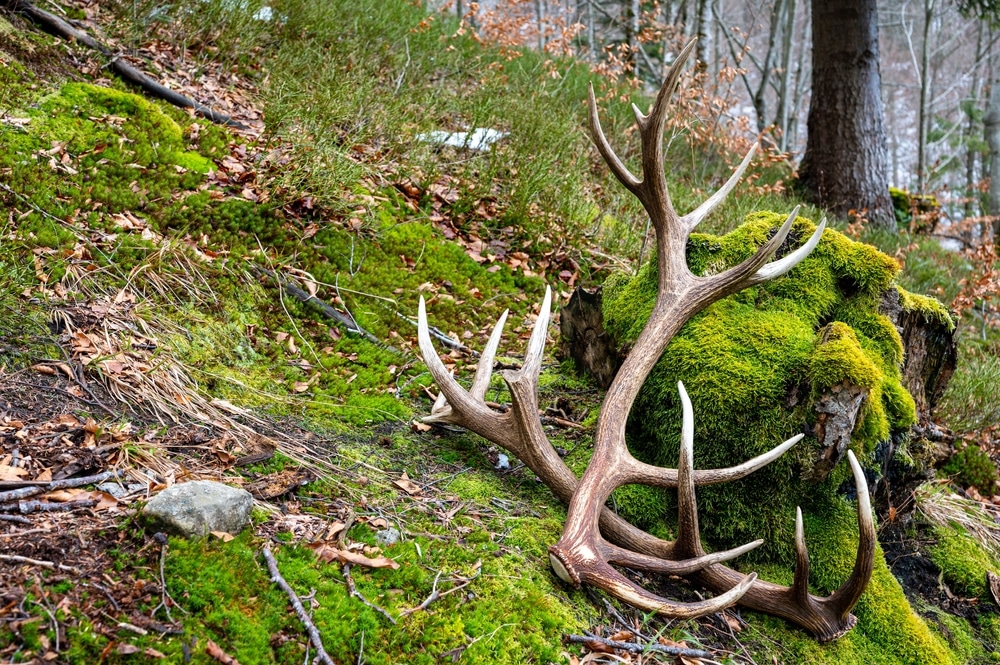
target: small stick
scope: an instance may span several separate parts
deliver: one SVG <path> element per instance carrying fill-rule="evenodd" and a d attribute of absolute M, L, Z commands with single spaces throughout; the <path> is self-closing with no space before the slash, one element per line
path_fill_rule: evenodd
<path fill-rule="evenodd" d="M 0 514 L 0 521 L 13 522 L 24 524 L 32 524 L 31 520 L 25 517 L 14 515 L 6 515 Z"/>
<path fill-rule="evenodd" d="M 440 571 L 436 576 L 433 584 L 431 594 L 419 606 L 405 610 L 401 613 L 401 617 L 407 616 L 416 612 L 426 609 L 432 602 L 465 588 L 481 575 L 482 569 L 482 563 L 481 560 L 476 563 L 478 569 L 476 575 L 470 578 L 458 578 L 463 580 L 461 583 L 446 591 L 440 593 L 437 589 L 437 584 L 441 574 Z"/>
<path fill-rule="evenodd" d="M 363 604 L 380 613 L 388 619 L 391 624 L 396 625 L 397 621 L 383 608 L 367 600 L 357 589 L 350 573 L 350 564 L 345 564 L 343 568 L 343 572 L 347 585 L 349 591 L 349 595 L 360 600 Z"/>
<path fill-rule="evenodd" d="M 154 619 L 160 608 L 163 607 L 170 622 L 174 622 L 170 609 L 171 604 L 178 607 L 186 614 L 188 613 L 176 603 L 169 594 L 166 587 L 165 578 L 165 561 L 168 545 L 168 538 L 163 532 L 157 532 L 152 538 L 161 545 L 159 564 L 159 571 L 161 586 L 161 601 L 150 614 L 150 619 Z"/>
<path fill-rule="evenodd" d="M 428 597 L 418 606 L 405 610 L 401 614 L 401 616 L 409 616 L 409 615 L 419 611 L 425 610 L 432 602 L 440 597 L 440 593 L 437 589 L 437 584 L 442 572 L 438 572 L 434 580 L 432 587 L 432 591 Z"/>
<path fill-rule="evenodd" d="M 120 612 L 121 608 L 113 596 L 108 589 L 104 586 L 100 584 L 91 581 L 87 584 L 103 592 L 106 597 L 114 608 L 116 612 Z"/>
<path fill-rule="evenodd" d="M 44 486 L 27 487 L 0 493 L 0 502 L 6 502 L 26 498 L 54 490 L 72 488 L 90 484 L 98 484 L 118 475 L 118 471 L 107 471 L 96 475 L 53 481 Z"/>
<path fill-rule="evenodd" d="M 0 505 L 0 512 L 6 511 L 10 512 L 17 511 L 24 514 L 41 511 L 47 512 L 58 511 L 71 511 L 80 508 L 89 508 L 97 505 L 99 501 L 92 499 L 86 499 L 82 500 L 57 503 L 42 501 L 21 501 L 16 504 L 5 505 Z"/>
<path fill-rule="evenodd" d="M 269 546 L 265 545 L 262 551 L 269 571 L 271 581 L 279 586 L 286 594 L 298 617 L 303 624 L 311 642 L 317 651 L 316 659 L 325 665 L 335 665 L 325 650 L 318 630 L 311 620 L 295 592 L 288 584 L 281 575 Z"/>
<path fill-rule="evenodd" d="M 4 533 L 0 534 L 0 538 L 10 538 L 39 533 L 51 533 L 51 527 L 42 527 L 44 528 L 29 529 L 24 531 Z"/>
<path fill-rule="evenodd" d="M 18 563 L 23 563 L 51 569 L 56 569 L 77 575 L 81 575 L 81 571 L 77 568 L 48 561 L 34 559 L 17 555 L 12 555 L 0 554 L 0 561 L 6 561 Z"/>
<path fill-rule="evenodd" d="M 635 653 L 656 652 L 677 656 L 682 656 L 694 658 L 709 658 L 714 654 L 703 650 L 669 646 L 653 643 L 644 645 L 632 642 L 622 642 L 594 636 L 568 635 L 567 642 L 580 644 L 595 643 L 600 644 L 611 648 Z"/>
<path fill-rule="evenodd" d="M 117 624 L 118 628 L 132 632 L 143 636 L 148 635 L 148 631 L 142 628 L 129 623 L 121 622 Z"/>

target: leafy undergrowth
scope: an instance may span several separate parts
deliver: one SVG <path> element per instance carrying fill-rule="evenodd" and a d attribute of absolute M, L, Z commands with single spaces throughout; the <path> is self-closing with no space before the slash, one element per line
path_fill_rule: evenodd
<path fill-rule="evenodd" d="M 562 635 L 594 626 L 708 647 L 727 645 L 719 661 L 863 662 L 862 653 L 888 654 L 892 636 L 859 633 L 829 648 L 774 618 L 730 613 L 695 622 L 666 622 L 621 608 L 613 611 L 558 582 L 548 568 L 546 548 L 559 536 L 565 511 L 531 473 L 475 436 L 409 424 L 429 407 L 429 376 L 416 356 L 413 317 L 422 294 L 432 323 L 452 340 L 444 359 L 464 381 L 496 318 L 508 307 L 512 314 L 499 362 L 515 366 L 547 282 L 565 297 L 574 284 L 595 284 L 642 251 L 638 205 L 620 194 L 582 132 L 588 72 L 578 64 L 480 44 L 456 24 L 407 2 L 291 0 L 273 4 L 274 21 L 257 20 L 258 3 L 70 3 L 65 8 L 76 20 L 99 25 L 121 51 L 139 52 L 187 93 L 225 109 L 250 129 L 226 130 L 146 98 L 103 76 L 100 59 L 36 32 L 15 15 L 0 22 L 0 307 L 0 419 L 0 460 L 29 457 L 18 477 L 116 468 L 147 489 L 199 475 L 249 487 L 259 498 L 253 529 L 233 540 L 171 541 L 164 550 L 132 516 L 146 490 L 81 510 L 31 518 L 4 533 L 5 552 L 73 567 L 79 575 L 22 562 L 2 570 L 0 656 L 15 663 L 40 658 L 71 663 L 204 662 L 226 653 L 243 663 L 303 663 L 307 640 L 284 595 L 270 582 L 258 552 L 266 542 L 275 550 L 281 573 L 306 601 L 336 662 L 558 662 L 574 658 Z M 578 471 L 586 464 L 599 393 L 564 367 L 546 364 L 541 383 L 549 437 Z M 625 90 L 597 81 L 607 131 L 629 165 L 636 163 Z M 493 127 L 510 133 L 487 153 L 435 146 L 419 138 L 429 131 Z M 756 209 L 792 207 L 779 194 L 746 186 L 708 224 L 717 231 Z M 671 190 L 678 207 L 691 207 L 725 175 L 725 158 L 716 167 L 687 178 L 670 169 Z M 949 615 L 936 623 L 967 662 L 986 659 L 982 635 Z M 364 601 L 349 592 L 344 564 L 322 561 L 323 548 L 393 559 L 398 569 L 351 566 L 350 577 Z M 881 567 L 866 612 L 885 600 L 907 621 L 900 587 Z M 325 319 L 276 280 L 336 309 L 368 338 Z M 307 464 L 320 478 L 303 486 L 287 481 Z M 670 158 L 692 161 L 694 150 L 676 141 Z M 487 399 L 503 403 L 506 393 L 496 380 Z M 376 540 L 392 529 L 402 538 L 393 545 Z M 927 633 L 932 650 L 945 642 Z"/>

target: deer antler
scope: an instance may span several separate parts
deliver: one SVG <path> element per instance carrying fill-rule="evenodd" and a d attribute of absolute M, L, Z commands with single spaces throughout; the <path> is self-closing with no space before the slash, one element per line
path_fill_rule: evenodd
<path fill-rule="evenodd" d="M 555 573 L 568 582 L 592 584 L 636 606 L 678 617 L 690 617 L 714 612 L 736 601 L 746 606 L 779 615 L 812 631 L 821 640 L 833 639 L 851 628 L 856 619 L 849 613 L 866 586 L 872 571 L 875 538 L 865 479 L 853 454 L 849 456 L 857 487 L 860 540 L 855 570 L 842 588 L 825 599 L 808 594 L 808 560 L 798 517 L 796 544 L 798 566 L 793 587 L 787 588 L 760 581 L 719 564 L 761 544 L 760 540 L 726 552 L 706 556 L 700 541 L 694 487 L 739 479 L 775 459 L 801 439 L 801 435 L 752 460 L 732 468 L 703 471 L 692 469 L 693 413 L 685 389 L 679 384 L 683 409 L 682 446 L 677 470 L 655 467 L 634 459 L 625 446 L 625 421 L 642 384 L 667 345 L 683 324 L 700 310 L 727 295 L 786 273 L 811 252 L 823 235 L 825 219 L 802 247 L 774 262 L 766 262 L 785 239 L 798 212 L 796 207 L 775 235 L 744 262 L 717 275 L 699 278 L 687 268 L 685 251 L 688 234 L 731 192 L 755 152 L 756 144 L 724 186 L 689 215 L 679 216 L 672 207 L 663 171 L 662 139 L 667 103 L 678 82 L 682 64 L 693 48 L 694 40 L 680 53 L 647 116 L 633 106 L 642 142 L 642 181 L 633 175 L 612 150 L 601 129 L 592 88 L 590 92 L 590 126 L 597 147 L 619 181 L 640 200 L 650 217 L 658 243 L 658 294 L 650 319 L 609 389 L 598 420 L 592 461 L 579 482 L 547 441 L 538 419 L 537 387 L 551 298 L 548 289 L 520 371 L 501 373 L 512 394 L 512 410 L 502 413 L 490 409 L 483 400 L 506 312 L 492 334 L 469 392 L 464 390 L 447 371 L 433 349 L 427 327 L 424 301 L 420 302 L 420 350 L 442 392 L 426 422 L 458 423 L 509 450 L 534 471 L 570 507 L 563 536 L 549 551 Z M 660 540 L 627 523 L 603 506 L 613 490 L 628 483 L 678 488 L 678 538 L 674 543 Z M 619 573 L 612 564 L 653 572 L 688 575 L 721 595 L 698 603 L 679 603 L 652 594 Z"/>

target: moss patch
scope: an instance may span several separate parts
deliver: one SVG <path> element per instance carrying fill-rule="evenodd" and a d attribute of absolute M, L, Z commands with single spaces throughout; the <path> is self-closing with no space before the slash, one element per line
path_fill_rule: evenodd
<path fill-rule="evenodd" d="M 928 548 L 932 560 L 942 572 L 944 580 L 956 595 L 972 598 L 984 598 L 988 589 L 986 578 L 987 571 L 1000 574 L 1000 564 L 992 557 L 960 526 L 953 524 L 946 526 L 933 526 L 933 532 L 937 542 Z"/>

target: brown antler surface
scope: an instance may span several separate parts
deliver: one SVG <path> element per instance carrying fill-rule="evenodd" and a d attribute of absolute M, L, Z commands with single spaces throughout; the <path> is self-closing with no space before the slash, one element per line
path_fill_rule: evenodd
<path fill-rule="evenodd" d="M 677 617 L 692 617 L 714 612 L 734 602 L 783 617 L 806 628 L 822 640 L 832 639 L 851 629 L 856 619 L 849 613 L 866 586 L 872 572 L 875 538 L 865 478 L 853 454 L 848 456 L 857 483 L 860 539 L 855 569 L 844 585 L 827 599 L 808 594 L 808 562 L 799 513 L 796 532 L 797 570 L 792 588 L 757 581 L 755 574 L 745 575 L 720 564 L 761 544 L 761 540 L 721 553 L 706 554 L 699 539 L 695 486 L 736 480 L 775 460 L 802 438 L 801 434 L 749 462 L 728 469 L 693 470 L 693 411 L 685 389 L 679 384 L 683 416 L 681 451 L 677 469 L 660 468 L 637 461 L 625 446 L 625 423 L 640 388 L 672 337 L 698 311 L 727 295 L 786 273 L 812 251 L 824 232 L 825 220 L 803 246 L 771 264 L 767 261 L 785 239 L 798 212 L 797 207 L 773 236 L 744 262 L 717 275 L 701 277 L 689 272 L 685 254 L 687 236 L 734 188 L 756 149 L 755 145 L 726 184 L 694 211 L 680 217 L 672 208 L 663 170 L 662 138 L 668 101 L 678 82 L 682 65 L 694 46 L 693 40 L 679 55 L 647 116 L 634 107 L 641 140 L 643 179 L 634 176 L 612 150 L 601 129 L 592 88 L 590 95 L 590 125 L 596 145 L 618 180 L 641 201 L 652 222 L 658 246 L 658 294 L 651 316 L 607 393 L 596 428 L 594 452 L 586 472 L 579 481 L 548 442 L 538 418 L 537 387 L 552 299 L 548 289 L 520 370 L 501 373 L 511 392 L 512 406 L 507 412 L 492 410 L 484 400 L 506 313 L 501 317 L 483 353 L 472 385 L 467 392 L 452 377 L 434 351 L 429 335 L 424 302 L 420 299 L 420 349 L 442 393 L 425 421 L 459 424 L 506 448 L 529 467 L 570 507 L 564 532 L 549 554 L 555 573 L 567 582 L 592 585 L 638 607 Z M 673 542 L 663 541 L 636 528 L 604 507 L 612 491 L 625 484 L 644 484 L 678 489 L 678 539 Z M 653 594 L 621 574 L 614 565 L 647 571 L 690 576 L 720 595 L 697 603 L 676 602 Z"/>

